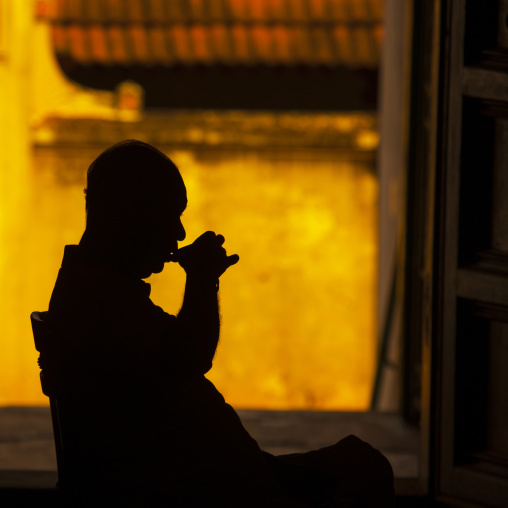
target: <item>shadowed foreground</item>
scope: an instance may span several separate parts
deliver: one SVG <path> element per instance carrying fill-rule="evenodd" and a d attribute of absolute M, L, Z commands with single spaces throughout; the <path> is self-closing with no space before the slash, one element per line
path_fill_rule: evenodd
<path fill-rule="evenodd" d="M 412 478 L 418 476 L 418 432 L 414 429 L 406 426 L 397 414 L 288 411 L 271 411 L 237 410 L 244 425 L 252 436 L 256 439 L 262 448 L 274 454 L 301 452 L 325 446 L 336 438 L 354 433 L 383 452 L 390 461 L 396 478 Z M 56 480 L 56 463 L 49 407 L 5 407 L 0 409 L 0 470 L 4 472 L 13 470 L 22 471 L 34 470 L 54 472 L 54 484 Z M 2 474 L 1 487 L 9 486 L 9 481 L 20 477 Z M 53 479 L 52 475 L 46 478 Z"/>

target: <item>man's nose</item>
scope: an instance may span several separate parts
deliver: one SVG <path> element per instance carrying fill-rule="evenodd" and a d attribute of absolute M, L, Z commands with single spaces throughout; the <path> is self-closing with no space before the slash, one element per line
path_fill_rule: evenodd
<path fill-rule="evenodd" d="M 179 241 L 183 241 L 186 237 L 186 232 L 184 227 L 182 223 L 180 222 L 177 233 L 177 240 Z"/>

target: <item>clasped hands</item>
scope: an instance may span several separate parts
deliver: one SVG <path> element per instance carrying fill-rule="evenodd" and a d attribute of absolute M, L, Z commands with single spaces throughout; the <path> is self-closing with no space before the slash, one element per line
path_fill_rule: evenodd
<path fill-rule="evenodd" d="M 188 276 L 198 277 L 204 279 L 216 280 L 231 266 L 235 264 L 239 261 L 239 256 L 235 254 L 228 256 L 223 246 L 225 239 L 221 234 L 217 235 L 211 231 L 207 231 L 196 239 L 192 244 L 181 248 L 174 252 L 170 261 L 178 262 L 185 271 Z"/>

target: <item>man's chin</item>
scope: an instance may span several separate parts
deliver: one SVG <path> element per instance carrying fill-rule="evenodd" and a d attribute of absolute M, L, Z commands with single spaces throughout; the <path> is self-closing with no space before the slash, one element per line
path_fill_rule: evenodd
<path fill-rule="evenodd" d="M 153 274 L 157 274 L 162 272 L 164 268 L 164 263 L 157 263 L 143 270 L 141 278 L 145 279 L 149 277 Z"/>
<path fill-rule="evenodd" d="M 163 262 L 154 264 L 151 270 L 152 272 L 157 274 L 162 272 L 164 268 L 164 263 Z"/>

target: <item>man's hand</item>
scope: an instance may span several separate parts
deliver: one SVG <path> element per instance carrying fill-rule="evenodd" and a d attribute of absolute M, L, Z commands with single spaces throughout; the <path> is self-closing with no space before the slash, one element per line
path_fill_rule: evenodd
<path fill-rule="evenodd" d="M 209 230 L 196 239 L 193 243 L 178 250 L 172 255 L 172 261 L 178 262 L 189 276 L 196 276 L 202 278 L 214 280 L 218 279 L 229 267 L 237 263 L 239 259 L 238 255 L 227 255 L 225 250 L 222 246 L 225 240 L 222 235 L 217 235 Z"/>

